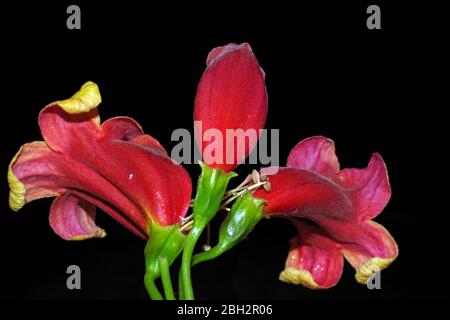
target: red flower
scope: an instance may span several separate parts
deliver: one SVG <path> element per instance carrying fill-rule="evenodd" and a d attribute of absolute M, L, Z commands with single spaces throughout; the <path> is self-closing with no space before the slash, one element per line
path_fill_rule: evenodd
<path fill-rule="evenodd" d="M 133 119 L 126 117 L 115 117 L 101 124 L 97 109 L 101 99 L 97 85 L 89 81 L 72 98 L 51 103 L 40 112 L 38 122 L 45 141 L 36 141 L 23 145 L 9 165 L 8 178 L 10 189 L 9 205 L 15 212 L 28 202 L 45 197 L 56 197 L 50 209 L 50 224 L 54 231 L 65 240 L 77 240 L 105 236 L 105 231 L 95 225 L 95 207 L 100 208 L 137 235 L 146 239 L 150 230 L 150 222 L 165 226 L 175 225 L 185 215 L 189 206 L 191 191 L 191 181 L 186 171 L 179 165 L 173 163 L 167 153 L 157 140 L 143 133 L 142 128 Z"/>
<path fill-rule="evenodd" d="M 291 241 L 291 247 L 285 269 L 279 276 L 282 281 L 304 285 L 311 288 L 328 288 L 335 285 L 341 277 L 343 266 L 343 256 L 356 270 L 356 280 L 361 283 L 366 283 L 372 274 L 387 267 L 398 255 L 398 246 L 387 230 L 377 223 L 372 221 L 384 208 L 390 199 L 391 193 L 387 172 L 382 157 L 378 154 L 373 155 L 366 169 L 347 169 L 341 170 L 335 153 L 333 141 L 320 136 L 306 139 L 297 144 L 289 155 L 287 168 L 280 168 L 277 173 L 269 177 L 271 191 L 267 192 L 262 189 L 255 191 L 255 196 L 266 200 L 265 215 L 291 217 L 300 234 Z"/>
<path fill-rule="evenodd" d="M 249 44 L 244 43 L 240 45 L 231 44 L 213 49 L 209 54 L 207 60 L 207 67 L 199 83 L 195 100 L 194 121 L 201 121 L 200 128 L 196 128 L 196 141 L 201 148 L 203 161 L 212 168 L 219 168 L 226 172 L 232 171 L 237 165 L 245 159 L 257 143 L 260 131 L 264 126 L 267 114 L 267 97 L 264 78 L 265 76 Z"/>

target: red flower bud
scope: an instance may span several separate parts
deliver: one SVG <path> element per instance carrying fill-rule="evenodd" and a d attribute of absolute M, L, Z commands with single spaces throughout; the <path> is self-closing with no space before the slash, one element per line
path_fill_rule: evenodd
<path fill-rule="evenodd" d="M 233 170 L 238 164 L 244 160 L 255 146 L 265 122 L 267 113 L 267 97 L 264 78 L 266 77 L 248 43 L 244 43 L 240 45 L 231 44 L 213 49 L 209 54 L 207 60 L 207 67 L 198 85 L 194 113 L 194 121 L 201 121 L 196 124 L 196 140 L 202 152 L 203 161 L 213 168 L 219 168 L 226 172 Z"/>

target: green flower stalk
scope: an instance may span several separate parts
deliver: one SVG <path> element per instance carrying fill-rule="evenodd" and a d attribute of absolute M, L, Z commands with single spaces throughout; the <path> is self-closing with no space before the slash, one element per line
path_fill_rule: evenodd
<path fill-rule="evenodd" d="M 181 271 L 180 269 L 181 286 L 183 287 L 184 299 L 193 300 L 194 296 L 191 281 L 191 274 L 190 272 L 192 255 L 196 244 L 200 236 L 207 225 L 215 216 L 219 209 L 230 179 L 238 175 L 234 172 L 224 173 L 220 168 L 213 169 L 200 161 L 200 166 L 202 171 L 198 181 L 197 192 L 194 203 L 193 210 L 194 222 L 191 230 L 187 236 L 183 253 Z"/>
<path fill-rule="evenodd" d="M 164 227 L 154 224 L 151 227 L 151 235 L 144 251 L 146 270 L 144 281 L 145 286 L 152 300 L 162 300 L 163 297 L 157 288 L 155 281 L 161 276 L 165 295 L 167 300 L 174 300 L 175 298 L 170 277 L 170 272 L 169 267 L 179 255 L 182 252 L 186 237 L 182 232 L 178 224 L 176 225 Z"/>

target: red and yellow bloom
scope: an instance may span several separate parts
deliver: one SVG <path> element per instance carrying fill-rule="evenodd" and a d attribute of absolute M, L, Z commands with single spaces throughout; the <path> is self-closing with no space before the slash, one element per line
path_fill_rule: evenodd
<path fill-rule="evenodd" d="M 54 102 L 48 105 L 40 112 L 38 120 L 44 141 L 35 141 L 22 146 L 9 165 L 8 178 L 10 189 L 9 204 L 15 212 L 28 202 L 45 197 L 56 197 L 50 209 L 50 225 L 58 235 L 67 240 L 80 240 L 95 237 L 103 237 L 107 234 L 95 224 L 95 206 L 101 209 L 141 238 L 148 239 L 151 224 L 166 226 L 177 224 L 186 213 L 189 206 L 191 191 L 191 180 L 186 171 L 179 165 L 174 163 L 157 140 L 145 134 L 137 122 L 127 117 L 118 117 L 112 118 L 101 124 L 97 108 L 102 100 L 97 85 L 88 81 L 75 95 L 68 99 Z"/>
<path fill-rule="evenodd" d="M 347 169 L 341 170 L 334 149 L 334 142 L 321 136 L 306 139 L 297 144 L 289 155 L 287 167 L 279 169 L 276 174 L 269 176 L 271 192 L 260 189 L 255 192 L 253 196 L 265 200 L 264 214 L 273 216 L 291 217 L 300 234 L 291 241 L 291 247 L 285 269 L 279 276 L 282 281 L 304 285 L 311 288 L 328 288 L 335 285 L 341 277 L 343 266 L 343 256 L 356 270 L 356 280 L 364 285 L 373 274 L 387 267 L 398 256 L 398 248 L 395 241 L 386 229 L 372 220 L 382 211 L 390 199 L 391 191 L 384 161 L 378 153 L 373 155 L 366 169 Z"/>

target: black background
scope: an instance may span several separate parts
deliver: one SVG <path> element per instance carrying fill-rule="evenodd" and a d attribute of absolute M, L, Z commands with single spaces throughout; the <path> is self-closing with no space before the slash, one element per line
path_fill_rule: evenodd
<path fill-rule="evenodd" d="M 257 1 L 237 4 L 228 3 L 188 6 L 145 6 L 127 1 L 118 4 L 80 2 L 82 30 L 67 30 L 66 23 L 68 3 L 2 6 L 0 23 L 1 51 L 1 133 L 0 166 L 4 172 L 0 196 L 0 299 L 147 299 L 143 283 L 143 242 L 106 215 L 99 214 L 96 222 L 108 232 L 106 239 L 67 243 L 54 234 L 48 223 L 49 199 L 29 203 L 17 215 L 8 208 L 7 165 L 22 143 L 41 139 L 37 123 L 37 116 L 41 108 L 51 101 L 71 96 L 88 79 L 99 84 L 103 99 L 99 112 L 104 120 L 117 115 L 126 115 L 137 119 L 147 132 L 156 138 L 169 150 L 177 143 L 170 141 L 171 132 L 178 127 L 192 129 L 192 110 L 197 83 L 205 67 L 206 54 L 214 47 L 231 42 L 249 42 L 265 72 L 269 101 L 269 112 L 266 128 L 280 128 L 280 159 L 283 164 L 290 149 L 300 140 L 311 135 L 324 135 L 334 139 L 342 167 L 365 167 L 372 152 L 380 152 L 386 161 L 393 190 L 392 200 L 378 219 L 399 242 L 400 256 L 382 275 L 382 290 L 370 290 L 356 283 L 353 270 L 347 263 L 342 279 L 336 287 L 325 291 L 315 291 L 279 282 L 278 275 L 283 268 L 289 246 L 288 241 L 296 232 L 287 221 L 275 219 L 261 222 L 247 240 L 221 258 L 193 269 L 193 279 L 197 297 L 201 299 L 373 299 L 446 298 L 448 226 L 447 143 L 444 139 L 448 125 L 444 112 L 448 105 L 448 40 L 442 8 L 410 3 L 392 5 L 381 3 L 382 30 L 366 29 L 366 4 L 339 4 L 295 5 Z M 66 267 L 72 264 L 80 265 L 82 272 L 82 290 L 66 289 Z M 244 176 L 254 167 L 241 165 L 236 171 Z M 197 165 L 186 165 L 196 184 Z"/>

